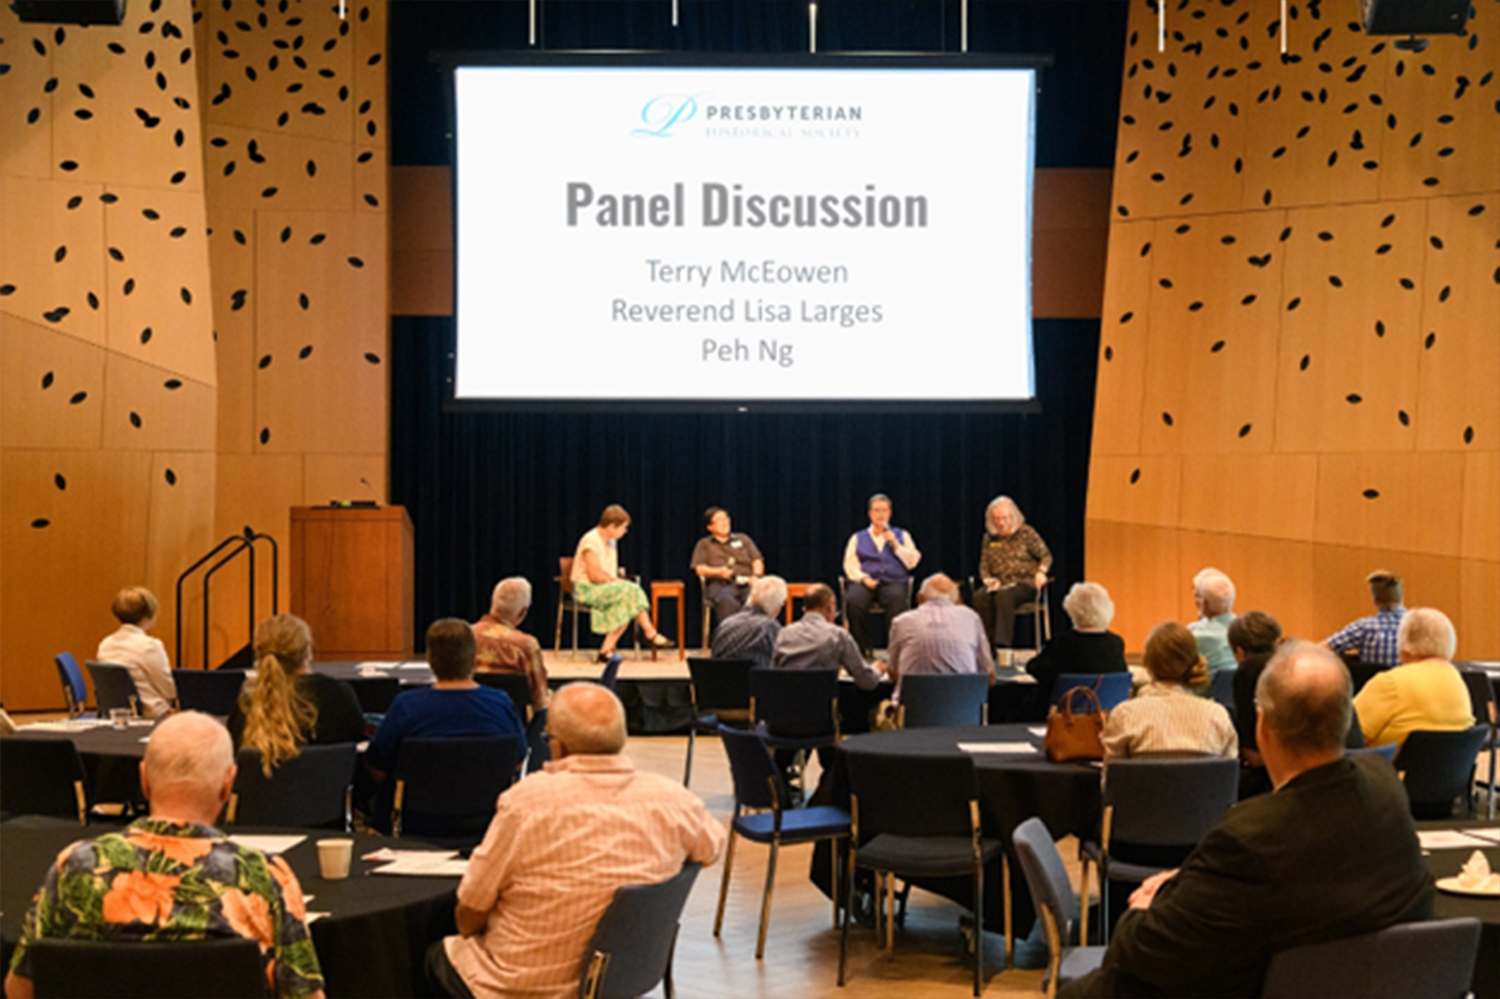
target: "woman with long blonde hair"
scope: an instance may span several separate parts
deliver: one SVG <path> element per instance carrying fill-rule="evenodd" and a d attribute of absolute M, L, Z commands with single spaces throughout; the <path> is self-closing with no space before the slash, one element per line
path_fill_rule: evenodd
<path fill-rule="evenodd" d="M 309 672 L 312 659 L 312 635 L 306 622 L 292 614 L 280 614 L 262 621 L 255 633 L 256 676 L 246 681 L 228 725 L 237 748 L 258 749 L 263 770 L 268 777 L 277 765 L 298 755 L 302 745 L 360 741 L 364 736 L 364 719 L 357 698 L 348 683 Z"/>

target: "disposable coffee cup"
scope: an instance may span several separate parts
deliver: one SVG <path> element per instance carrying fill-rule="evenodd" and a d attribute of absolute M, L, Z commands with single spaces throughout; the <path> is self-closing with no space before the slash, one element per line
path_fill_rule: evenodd
<path fill-rule="evenodd" d="M 999 665 L 1004 668 L 1012 668 L 1014 664 L 1014 652 L 1010 649 L 999 649 Z"/>
<path fill-rule="evenodd" d="M 329 838 L 318 841 L 318 851 L 321 875 L 324 880 L 334 880 L 347 878 L 350 871 L 354 841 L 348 838 Z"/>
<path fill-rule="evenodd" d="M 117 730 L 125 730 L 129 725 L 131 717 L 131 711 L 127 708 L 112 708 L 109 712 L 109 719 L 113 728 Z"/>

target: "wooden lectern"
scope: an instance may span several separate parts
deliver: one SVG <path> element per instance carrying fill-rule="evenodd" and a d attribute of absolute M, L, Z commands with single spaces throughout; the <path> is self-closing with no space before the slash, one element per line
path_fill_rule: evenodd
<path fill-rule="evenodd" d="M 316 657 L 321 660 L 397 659 L 410 656 L 414 647 L 414 528 L 403 506 L 372 507 L 295 507 L 291 509 L 290 581 L 291 610 L 311 626 Z"/>

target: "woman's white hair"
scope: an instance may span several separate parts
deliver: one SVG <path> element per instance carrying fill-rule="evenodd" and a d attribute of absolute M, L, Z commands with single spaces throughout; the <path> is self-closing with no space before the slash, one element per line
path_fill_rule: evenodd
<path fill-rule="evenodd" d="M 1195 592 L 1204 599 L 1206 607 L 1217 608 L 1213 613 L 1231 613 L 1236 597 L 1236 589 L 1231 579 L 1223 571 L 1210 567 L 1199 572 L 1193 579 Z"/>
<path fill-rule="evenodd" d="M 1106 588 L 1100 584 L 1092 582 L 1079 582 L 1072 586 L 1063 600 L 1063 607 L 1077 630 L 1106 630 L 1112 621 L 1115 611 L 1115 606 Z"/>
<path fill-rule="evenodd" d="M 1026 521 L 1023 513 L 1013 499 L 1006 495 L 999 495 L 990 502 L 986 508 L 985 515 L 985 531 L 992 530 L 994 510 L 998 507 L 1008 508 L 1012 513 L 1017 529 L 1024 525 Z"/>
<path fill-rule="evenodd" d="M 1397 637 L 1399 653 L 1414 660 L 1427 659 L 1451 660 L 1456 650 L 1456 630 L 1447 615 L 1435 608 L 1414 608 L 1407 611 L 1400 624 Z"/>
<path fill-rule="evenodd" d="M 787 598 L 787 584 L 783 578 L 775 575 L 768 575 L 751 581 L 748 603 L 758 608 L 773 618 L 782 610 Z"/>
<path fill-rule="evenodd" d="M 497 584 L 492 593 L 491 614 L 505 624 L 512 626 L 519 622 L 531 605 L 532 599 L 532 586 L 524 577 L 515 576 L 504 579 Z"/>

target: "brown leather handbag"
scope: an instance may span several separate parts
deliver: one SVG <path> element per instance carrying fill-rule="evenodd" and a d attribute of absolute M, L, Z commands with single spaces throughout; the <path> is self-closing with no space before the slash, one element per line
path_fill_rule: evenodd
<path fill-rule="evenodd" d="M 1049 710 L 1044 746 L 1048 759 L 1055 762 L 1084 759 L 1102 760 L 1104 755 L 1101 738 L 1108 716 L 1093 688 L 1078 686 L 1067 691 Z M 1093 713 L 1075 713 L 1072 709 L 1073 697 L 1079 694 L 1084 695 L 1092 703 Z"/>

